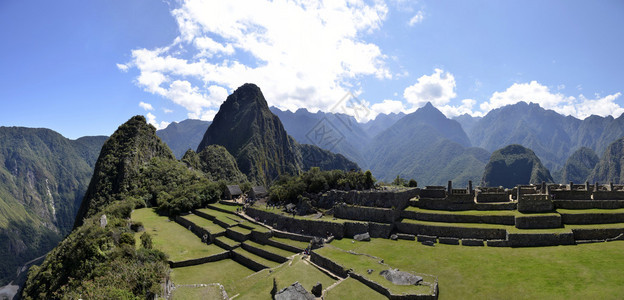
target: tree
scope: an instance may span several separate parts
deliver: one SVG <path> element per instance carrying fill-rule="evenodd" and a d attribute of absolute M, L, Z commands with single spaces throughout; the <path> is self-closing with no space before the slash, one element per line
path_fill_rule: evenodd
<path fill-rule="evenodd" d="M 143 248 L 148 249 L 152 249 L 153 244 L 152 243 L 152 239 L 150 234 L 146 232 L 144 232 L 140 237 Z"/>
<path fill-rule="evenodd" d="M 417 181 L 413 179 L 410 179 L 408 183 L 408 187 L 417 187 Z"/>
<path fill-rule="evenodd" d="M 407 186 L 407 183 L 405 179 L 400 177 L 400 175 L 397 175 L 392 184 L 398 186 Z"/>

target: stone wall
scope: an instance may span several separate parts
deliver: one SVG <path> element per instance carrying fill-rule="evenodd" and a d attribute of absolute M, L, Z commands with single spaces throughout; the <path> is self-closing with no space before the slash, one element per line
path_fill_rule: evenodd
<path fill-rule="evenodd" d="M 281 238 L 285 238 L 297 241 L 306 242 L 310 242 L 315 237 L 311 236 L 303 235 L 299 234 L 286 232 L 280 231 L 274 231 L 272 235 Z"/>
<path fill-rule="evenodd" d="M 482 203 L 503 202 L 508 202 L 510 201 L 509 194 L 507 193 L 477 193 L 476 197 L 476 201 Z"/>
<path fill-rule="evenodd" d="M 253 208 L 247 208 L 246 214 L 252 217 L 257 218 L 262 221 L 266 221 L 267 224 L 271 225 L 275 225 L 274 227 L 280 230 L 314 236 L 325 237 L 330 233 L 340 240 L 344 235 L 344 228 L 343 224 L 336 222 L 332 222 L 317 220 L 299 219 L 288 216 L 271 213 Z"/>
<path fill-rule="evenodd" d="M 548 195 L 532 194 L 526 194 L 521 196 L 517 206 L 518 211 L 524 213 L 535 213 L 550 212 L 554 210 L 554 206 Z"/>
<path fill-rule="evenodd" d="M 170 267 L 173 268 L 183 267 L 197 265 L 206 263 L 211 262 L 213 262 L 229 258 L 230 256 L 230 252 L 228 251 L 224 251 L 224 252 L 210 256 L 206 257 L 181 261 L 176 262 L 170 261 L 169 262 Z"/>
<path fill-rule="evenodd" d="M 419 195 L 420 189 L 416 188 L 409 188 L 411 189 L 389 190 L 376 190 L 354 191 L 331 190 L 325 193 L 317 195 L 307 195 L 312 200 L 316 200 L 316 206 L 323 208 L 328 209 L 339 203 L 346 203 L 352 205 L 386 208 L 391 208 L 402 209 L 406 207 L 410 199 Z"/>
<path fill-rule="evenodd" d="M 249 239 L 249 235 L 244 234 L 228 228 L 227 230 L 226 228 L 226 236 L 229 238 L 239 242 L 243 242 Z"/>
<path fill-rule="evenodd" d="M 230 246 L 224 242 L 220 241 L 219 239 L 215 239 L 214 241 L 215 245 L 216 245 L 224 249 L 231 250 L 232 250 L 240 246 L 240 243 L 239 243 L 235 246 Z"/>
<path fill-rule="evenodd" d="M 305 249 L 300 248 L 290 245 L 276 241 L 276 240 L 271 239 L 266 242 L 267 246 L 268 245 L 288 251 L 289 251 L 296 253 L 301 252 Z"/>
<path fill-rule="evenodd" d="M 341 204 L 337 204 L 334 208 L 334 216 L 338 218 L 353 220 L 366 221 L 381 223 L 387 223 L 392 224 L 398 217 L 399 213 L 392 209 L 382 208 L 374 208 L 370 207 L 356 206 Z"/>
<path fill-rule="evenodd" d="M 234 251 L 230 251 L 231 255 L 231 258 L 235 261 L 243 265 L 256 272 L 260 271 L 260 270 L 268 268 L 268 266 L 265 266 L 261 264 Z"/>
<path fill-rule="evenodd" d="M 396 224 L 397 229 L 401 232 L 408 233 L 416 235 L 420 234 L 425 235 L 440 237 L 473 238 L 480 239 L 505 239 L 507 231 L 505 229 L 487 228 L 470 228 L 446 226 L 436 226 L 401 222 Z"/>
<path fill-rule="evenodd" d="M 190 231 L 203 240 L 204 236 L 208 237 L 207 238 L 205 242 L 209 244 L 214 242 L 214 238 L 215 238 L 210 232 L 202 227 L 199 226 L 187 219 L 182 216 L 177 216 L 175 219 L 176 222 L 186 228 L 190 228 Z"/>
<path fill-rule="evenodd" d="M 624 213 L 599 213 L 577 214 L 579 213 L 571 214 L 566 214 L 561 214 L 562 222 L 565 224 L 599 224 L 620 223 L 624 223 Z"/>
<path fill-rule="evenodd" d="M 394 225 L 392 224 L 384 224 L 380 223 L 368 222 L 368 231 L 371 237 L 374 238 L 389 238 L 391 234 L 394 227 Z"/>
<path fill-rule="evenodd" d="M 282 256 L 265 250 L 260 248 L 255 247 L 246 243 L 242 243 L 240 247 L 252 253 L 262 257 L 279 263 L 283 263 L 287 261 L 287 258 Z"/>
<path fill-rule="evenodd" d="M 624 200 L 624 192 L 620 191 L 597 191 L 592 194 L 593 200 Z"/>
<path fill-rule="evenodd" d="M 572 191 L 566 190 L 562 190 L 560 191 L 551 191 L 550 194 L 555 195 L 553 199 L 570 200 L 591 200 L 592 195 L 592 191 L 582 191 L 576 190 Z"/>
<path fill-rule="evenodd" d="M 323 256 L 315 252 L 316 251 L 311 251 L 310 258 L 311 262 L 323 268 L 328 270 L 334 274 L 342 278 L 347 278 L 348 274 L 347 270 L 342 266 Z"/>
<path fill-rule="evenodd" d="M 594 209 L 592 208 L 601 209 L 609 209 L 624 208 L 624 200 L 554 200 L 553 202 L 556 208 L 569 209 Z"/>
<path fill-rule="evenodd" d="M 575 236 L 571 233 L 547 233 L 539 234 L 509 233 L 507 240 L 508 240 L 508 245 L 512 247 L 527 247 L 546 246 L 567 245 L 571 245 L 575 244 Z"/>
<path fill-rule="evenodd" d="M 513 215 L 463 215 L 455 214 L 427 212 L 427 213 L 411 211 L 401 211 L 401 217 L 405 218 L 417 220 L 437 222 L 458 223 L 485 223 L 490 224 L 515 225 L 515 219 Z"/>
<path fill-rule="evenodd" d="M 358 234 L 360 234 L 368 232 L 368 223 L 366 222 L 345 222 L 344 225 L 344 231 L 343 236 L 346 237 L 352 237 Z"/>
<path fill-rule="evenodd" d="M 616 237 L 624 233 L 624 228 L 603 228 L 601 229 L 572 229 L 573 235 L 574 235 L 574 239 L 579 240 L 602 240 L 611 239 Z"/>
<path fill-rule="evenodd" d="M 515 227 L 521 229 L 539 229 L 558 228 L 562 227 L 562 220 L 559 214 L 541 214 L 534 215 L 529 214 L 525 215 L 517 215 L 515 218 Z"/>

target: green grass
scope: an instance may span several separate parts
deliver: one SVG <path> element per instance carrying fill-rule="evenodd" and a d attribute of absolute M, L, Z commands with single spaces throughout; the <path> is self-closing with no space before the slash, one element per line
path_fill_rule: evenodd
<path fill-rule="evenodd" d="M 624 223 L 612 223 L 610 224 L 599 224 L 579 225 L 566 225 L 566 228 L 575 229 L 603 229 L 616 228 L 620 229 L 624 228 Z"/>
<path fill-rule="evenodd" d="M 620 208 L 618 209 L 557 209 L 557 212 L 561 214 L 620 214 L 624 213 L 624 208 Z"/>
<path fill-rule="evenodd" d="M 173 291 L 172 296 L 172 300 L 184 300 L 207 299 L 221 299 L 222 295 L 220 287 L 216 285 L 209 286 L 199 287 L 188 286 L 184 286 L 178 287 Z"/>
<path fill-rule="evenodd" d="M 517 248 L 495 247 L 460 247 L 452 245 L 437 244 L 431 247 L 408 241 L 395 241 L 384 239 L 374 239 L 370 242 L 358 242 L 352 243 L 349 239 L 335 240 L 331 245 L 347 250 L 365 253 L 383 258 L 388 265 L 404 270 L 410 270 L 438 276 L 440 291 L 440 299 L 601 299 L 624 299 L 624 277 L 622 273 L 624 266 L 624 245 L 622 241 L 571 246 Z"/>
<path fill-rule="evenodd" d="M 174 283 L 179 285 L 192 284 L 197 284 L 220 283 L 225 286 L 226 291 L 231 298 L 234 294 L 235 290 L 238 285 L 245 281 L 246 277 L 255 273 L 253 271 L 238 263 L 230 259 L 226 259 L 215 262 L 192 266 L 172 269 L 171 278 Z"/>
<path fill-rule="evenodd" d="M 246 235 L 247 235 L 251 234 L 251 230 L 238 226 L 234 226 L 229 228 L 227 229 L 229 229 L 236 232 Z"/>
<path fill-rule="evenodd" d="M 277 268 L 270 270 L 264 270 L 257 273 L 244 280 L 246 285 L 241 285 L 238 291 L 241 294 L 235 299 L 270 299 L 270 291 L 275 277 L 278 289 L 278 291 L 298 281 L 306 290 L 310 291 L 317 282 L 321 282 L 324 289 L 337 281 L 320 271 L 306 261 L 301 259 L 301 255 L 296 255 L 291 264 L 287 263 L 283 264 Z M 232 298 L 235 294 L 228 294 Z"/>
<path fill-rule="evenodd" d="M 207 214 L 214 217 L 227 224 L 230 226 L 233 226 L 238 224 L 244 221 L 243 219 L 233 214 L 215 210 L 213 209 L 206 208 L 202 209 L 198 209 L 197 211 Z"/>
<path fill-rule="evenodd" d="M 193 214 L 192 214 L 187 215 L 182 217 L 205 229 L 212 234 L 218 234 L 222 232 L 225 232 L 225 229 L 217 224 L 209 220 Z"/>
<path fill-rule="evenodd" d="M 269 260 L 257 255 L 245 250 L 241 248 L 237 248 L 233 250 L 232 251 L 242 255 L 269 268 L 273 268 L 279 265 L 279 263 Z"/>
<path fill-rule="evenodd" d="M 327 292 L 324 299 L 329 300 L 355 299 L 366 300 L 377 300 L 388 299 L 384 296 L 376 292 L 357 280 L 349 277 Z"/>
<path fill-rule="evenodd" d="M 217 237 L 216 240 L 218 240 L 222 242 L 231 247 L 234 247 L 240 244 L 240 242 L 233 240 L 225 236 L 220 236 L 222 237 Z"/>
<path fill-rule="evenodd" d="M 180 261 L 210 256 L 225 251 L 216 245 L 209 245 L 202 243 L 200 239 L 187 229 L 164 216 L 159 216 L 152 208 L 135 209 L 131 216 L 132 220 L 142 222 L 146 232 L 152 236 L 153 246 L 167 254 L 171 261 Z M 137 241 L 137 245 L 140 245 L 140 236 L 142 232 L 134 234 Z"/>
<path fill-rule="evenodd" d="M 238 206 L 222 204 L 217 202 L 218 203 L 209 204 L 208 207 L 211 208 L 217 208 L 229 211 L 232 213 L 235 213 L 238 208 L 242 208 L 242 206 Z"/>
<path fill-rule="evenodd" d="M 257 248 L 285 257 L 288 257 L 293 255 L 293 253 L 289 251 L 285 250 L 273 246 L 267 245 L 263 245 L 249 240 L 244 242 L 244 243 L 254 247 Z"/>
<path fill-rule="evenodd" d="M 382 285 L 394 294 L 428 294 L 433 292 L 430 285 L 395 285 L 379 274 L 382 270 L 386 270 L 390 268 L 397 268 L 397 266 L 390 265 L 390 266 L 380 263 L 381 257 L 378 259 L 363 255 L 355 255 L 347 252 L 339 248 L 330 245 L 314 251 L 319 254 L 334 260 L 347 269 L 352 269 L 360 275 L 370 279 Z M 423 277 L 425 282 L 431 284 L 435 281 L 435 277 L 431 276 L 426 276 L 422 274 L 416 274 Z M 404 271 L 420 273 L 417 270 L 409 268 L 398 268 Z M 366 272 L 370 269 L 374 270 L 370 275 Z"/>
<path fill-rule="evenodd" d="M 305 242 L 288 239 L 287 238 L 271 237 L 271 240 L 274 240 L 283 244 L 284 244 L 300 248 L 300 249 L 304 249 L 309 246 L 309 242 Z"/>
<path fill-rule="evenodd" d="M 566 225 L 565 227 L 559 228 L 537 229 L 519 229 L 515 227 L 512 227 L 507 229 L 508 233 L 517 234 L 523 234 L 521 233 L 530 234 L 553 233 L 559 233 L 557 234 L 566 233 L 571 233 L 571 229 L 570 227 Z"/>

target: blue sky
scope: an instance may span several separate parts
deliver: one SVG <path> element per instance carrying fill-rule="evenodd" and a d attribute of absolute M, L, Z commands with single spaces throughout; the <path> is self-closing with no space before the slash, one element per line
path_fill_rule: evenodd
<path fill-rule="evenodd" d="M 226 96 L 243 83 L 252 81 L 261 87 L 269 104 L 285 109 L 332 110 L 347 93 L 352 92 L 370 112 L 360 117 L 364 122 L 379 113 L 410 112 L 430 101 L 450 117 L 465 113 L 480 116 L 495 108 L 520 101 L 531 101 L 564 114 L 583 118 L 591 114 L 620 116 L 624 111 L 624 58 L 624 2 L 620 1 L 346 1 L 306 2 L 253 0 L 247 1 L 180 1 L 130 0 L 84 1 L 27 1 L 6 0 L 0 2 L 0 100 L 0 126 L 49 127 L 72 139 L 86 135 L 110 134 L 133 114 L 144 114 L 157 127 L 188 118 L 211 119 Z"/>

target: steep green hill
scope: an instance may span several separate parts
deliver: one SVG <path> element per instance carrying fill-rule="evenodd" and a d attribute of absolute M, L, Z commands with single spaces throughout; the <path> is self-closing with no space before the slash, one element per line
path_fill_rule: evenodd
<path fill-rule="evenodd" d="M 223 146 L 217 145 L 210 145 L 202 150 L 199 154 L 189 149 L 183 156 L 182 161 L 192 168 L 200 170 L 208 175 L 211 179 L 216 181 L 221 179 L 230 182 L 243 182 L 247 181 L 246 176 L 239 170 L 235 159 Z"/>
<path fill-rule="evenodd" d="M 489 161 L 485 168 L 482 179 L 481 186 L 502 186 L 506 188 L 511 188 L 519 184 L 539 184 L 543 182 L 552 183 L 553 179 L 548 170 L 542 164 L 540 160 L 531 149 L 526 148 L 520 145 L 510 145 L 492 153 Z"/>
<path fill-rule="evenodd" d="M 254 183 L 266 185 L 282 174 L 298 174 L 309 166 L 304 161 L 301 147 L 285 130 L 279 118 L 271 112 L 259 87 L 253 84 L 245 84 L 233 92 L 221 106 L 198 148 L 198 152 L 213 144 L 224 146 L 236 159 L 239 169 Z M 317 155 L 316 159 L 324 165 L 329 167 L 340 166 L 351 167 L 352 164 L 345 165 L 343 156 L 340 160 L 344 163 L 333 164 L 330 152 L 320 151 L 306 151 Z"/>
<path fill-rule="evenodd" d="M 609 145 L 587 179 L 591 182 L 607 183 L 612 182 L 616 184 L 620 184 L 624 183 L 624 175 L 622 167 L 624 163 L 624 138 L 622 138 Z"/>
<path fill-rule="evenodd" d="M 70 140 L 51 130 L 19 127 L 0 127 L 0 287 L 13 277 L 18 266 L 49 251 L 66 234 L 71 230 L 76 212 L 87 188 L 97 154 L 106 137 L 84 137 L 77 140 Z"/>
<path fill-rule="evenodd" d="M 570 181 L 580 183 L 585 182 L 588 177 L 596 165 L 598 163 L 599 159 L 595 152 L 589 148 L 583 147 L 578 150 L 574 152 L 566 162 L 564 166 L 561 181 L 565 183 Z"/>
<path fill-rule="evenodd" d="M 156 133 L 161 140 L 167 144 L 172 151 L 176 158 L 181 159 L 187 150 L 191 149 L 195 150 L 201 141 L 205 132 L 211 123 L 210 121 L 188 119 L 180 122 L 173 122 L 163 129 L 155 131 Z"/>
<path fill-rule="evenodd" d="M 139 167 L 151 161 L 152 158 L 159 157 L 169 159 L 175 159 L 169 148 L 156 136 L 154 127 L 148 124 L 143 116 L 136 116 L 120 126 L 117 130 L 106 142 L 103 146 L 96 164 L 92 178 L 75 220 L 75 227 L 82 225 L 82 219 L 92 216 L 101 207 L 116 200 L 116 196 L 131 189 L 131 178 L 138 173 Z"/>

